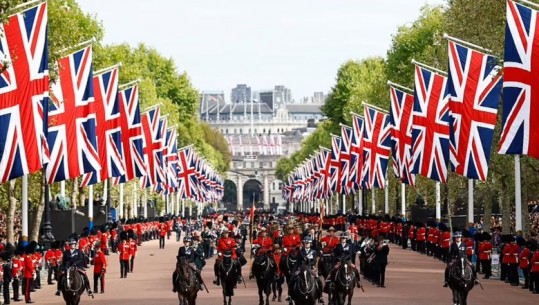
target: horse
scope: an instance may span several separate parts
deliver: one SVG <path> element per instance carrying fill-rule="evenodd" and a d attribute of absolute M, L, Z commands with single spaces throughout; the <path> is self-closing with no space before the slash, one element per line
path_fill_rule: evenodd
<path fill-rule="evenodd" d="M 287 281 L 287 283 L 289 283 L 291 275 L 293 274 L 299 265 L 299 248 L 293 248 L 287 255 L 283 255 L 280 262 L 280 269 L 283 273 L 284 274 Z"/>
<path fill-rule="evenodd" d="M 469 291 L 471 291 L 474 286 L 474 273 L 472 268 L 468 260 L 464 257 L 460 257 L 447 267 L 449 274 L 448 284 L 452 291 L 453 299 L 453 303 L 456 305 L 467 305 L 467 298 Z"/>
<path fill-rule="evenodd" d="M 356 274 L 353 269 L 349 264 L 349 260 L 341 264 L 339 268 L 336 272 L 334 279 L 334 288 L 329 290 L 330 291 L 328 299 L 329 299 L 329 304 L 336 305 L 344 305 L 345 303 L 346 296 L 348 296 L 348 305 L 351 305 L 352 298 L 354 293 L 354 289 L 357 281 Z"/>
<path fill-rule="evenodd" d="M 324 253 L 319 261 L 318 269 L 321 275 L 325 278 L 327 278 L 330 272 L 334 266 L 335 265 L 334 258 L 333 254 L 329 253 Z"/>
<path fill-rule="evenodd" d="M 293 286 L 290 294 L 291 300 L 291 304 L 304 305 L 315 305 L 319 297 L 322 288 L 318 282 L 318 278 L 313 275 L 311 270 L 305 264 L 301 264 L 298 271 L 294 274 L 292 284 Z"/>
<path fill-rule="evenodd" d="M 174 281 L 174 285 L 177 291 L 178 295 L 179 305 L 196 305 L 196 300 L 198 293 L 198 285 L 196 276 L 195 272 L 184 257 L 181 257 L 179 261 L 176 266 L 176 275 Z"/>
<path fill-rule="evenodd" d="M 86 287 L 84 281 L 83 276 L 80 274 L 75 265 L 73 265 L 66 270 L 66 273 L 62 280 L 60 284 L 60 290 L 67 305 L 79 305 L 81 296 L 84 292 Z"/>
<path fill-rule="evenodd" d="M 233 260 L 231 251 L 227 251 L 223 253 L 223 257 L 221 261 L 218 266 L 218 273 L 220 281 L 222 287 L 223 299 L 224 305 L 231 305 L 231 298 L 234 294 L 234 291 L 239 274 L 237 274 L 237 269 Z"/>
<path fill-rule="evenodd" d="M 266 300 L 265 304 L 269 305 L 269 295 L 271 292 L 271 285 L 276 273 L 276 264 L 273 258 L 265 252 L 258 254 L 258 249 L 254 251 L 255 259 L 252 266 L 252 272 L 256 279 L 258 289 L 259 301 L 259 305 L 264 305 L 263 292 L 266 296 Z"/>

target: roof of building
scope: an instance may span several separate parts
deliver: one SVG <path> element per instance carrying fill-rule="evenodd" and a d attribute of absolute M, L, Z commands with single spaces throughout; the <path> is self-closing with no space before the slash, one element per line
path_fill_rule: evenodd
<path fill-rule="evenodd" d="M 232 104 L 228 104 L 222 105 L 219 109 L 216 107 L 211 108 L 209 112 L 211 114 L 217 114 L 218 111 L 221 115 L 232 114 L 242 114 L 246 113 L 250 114 L 252 107 L 252 112 L 256 114 L 257 113 L 272 114 L 273 112 L 266 103 L 234 103 Z"/>
<path fill-rule="evenodd" d="M 290 114 L 298 113 L 322 113 L 321 108 L 324 105 L 320 104 L 287 104 L 286 107 Z"/>

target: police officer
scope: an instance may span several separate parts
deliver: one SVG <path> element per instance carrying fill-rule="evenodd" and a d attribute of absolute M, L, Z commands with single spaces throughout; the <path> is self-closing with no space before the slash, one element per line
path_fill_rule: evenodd
<path fill-rule="evenodd" d="M 78 271 L 82 275 L 88 295 L 93 297 L 93 295 L 87 275 L 84 271 L 83 266 L 85 265 L 84 260 L 85 259 L 84 255 L 77 247 L 77 241 L 73 239 L 69 241 L 69 249 L 63 252 L 63 259 L 61 269 L 62 271 L 59 276 L 57 284 L 57 290 L 56 295 L 59 296 L 60 294 L 60 285 L 62 281 L 66 269 L 72 266 L 76 266 Z"/>
<path fill-rule="evenodd" d="M 331 271 L 326 280 L 326 284 L 331 283 L 336 272 L 340 267 L 343 262 L 348 264 L 353 269 L 356 276 L 356 285 L 358 288 L 361 287 L 360 280 L 359 272 L 356 267 L 352 262 L 352 258 L 355 253 L 352 244 L 348 241 L 348 237 L 345 233 L 341 233 L 340 238 L 340 243 L 334 248 L 333 253 L 334 257 L 337 259 L 337 263 Z"/>
<path fill-rule="evenodd" d="M 303 240 L 303 246 L 299 253 L 300 260 L 306 265 L 311 272 L 312 276 L 316 279 L 318 283 L 318 287 L 322 287 L 322 284 L 315 270 L 314 271 L 315 267 L 317 258 L 317 252 L 311 247 L 313 242 L 311 236 L 306 236 Z M 288 287 L 288 295 L 286 301 L 291 302 L 290 292 L 291 294 L 291 287 L 294 287 L 294 284 L 297 279 L 298 274 L 299 270 L 295 273 L 291 280 L 292 282 Z M 322 291 L 320 288 L 318 298 L 320 303 L 324 303 L 324 299 L 322 295 Z"/>
<path fill-rule="evenodd" d="M 203 282 L 199 270 L 195 265 L 195 261 L 197 257 L 201 255 L 201 253 L 195 250 L 192 245 L 192 240 L 190 236 L 186 236 L 183 240 L 184 246 L 180 247 L 178 252 L 177 259 L 177 264 L 179 264 L 182 257 L 186 260 L 195 273 L 199 290 L 202 290 L 202 284 Z M 172 283 L 173 281 L 173 292 L 177 292 L 176 286 L 174 284 L 176 279 L 178 275 L 178 269 L 177 267 L 173 274 Z"/>
<path fill-rule="evenodd" d="M 462 233 L 458 231 L 454 233 L 454 241 L 450 244 L 449 257 L 450 260 L 445 270 L 445 279 L 443 287 L 448 287 L 449 273 L 449 267 L 459 259 L 462 258 L 466 259 L 466 243 L 462 241 Z M 476 280 L 475 269 L 468 260 L 467 262 L 472 268 L 474 276 L 474 283 L 478 283 L 477 278 Z"/>

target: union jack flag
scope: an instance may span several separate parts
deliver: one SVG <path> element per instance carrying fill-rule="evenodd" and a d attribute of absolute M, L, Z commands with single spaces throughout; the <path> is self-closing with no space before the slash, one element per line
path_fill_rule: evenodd
<path fill-rule="evenodd" d="M 532 9 L 510 0 L 507 3 L 507 9 L 504 62 L 503 101 L 503 125 L 498 153 L 503 154 L 524 154 L 539 159 L 539 112 L 538 108 L 539 102 L 538 86 L 536 81 L 539 77 L 539 54 L 536 47 L 539 42 L 539 36 L 537 32 L 538 11 Z"/>
<path fill-rule="evenodd" d="M 178 176 L 179 184 L 182 189 L 181 193 L 184 193 L 186 198 L 194 198 L 197 191 L 196 170 L 195 172 L 196 164 L 196 159 L 195 155 L 196 153 L 192 147 L 190 146 L 180 149 L 179 153 Z"/>
<path fill-rule="evenodd" d="M 414 98 L 412 95 L 408 94 L 403 91 L 390 86 L 390 98 L 391 102 L 390 123 L 392 126 L 391 133 L 392 137 L 392 149 L 394 172 L 396 176 L 400 178 L 403 183 L 411 185 L 415 185 L 415 175 L 411 173 L 412 159 L 411 153 L 412 139 L 412 111 L 414 103 Z"/>
<path fill-rule="evenodd" d="M 147 188 L 152 186 L 157 187 L 159 183 L 164 181 L 163 163 L 163 151 L 165 143 L 164 142 L 165 140 L 163 132 L 164 123 L 161 119 L 159 107 L 154 107 L 142 115 L 142 122 L 144 137 L 144 146 L 143 150 L 147 168 L 146 174 L 141 181 L 142 188 Z"/>
<path fill-rule="evenodd" d="M 450 153 L 452 168 L 457 174 L 474 179 L 486 180 L 488 171 L 488 165 L 494 130 L 497 119 L 497 112 L 501 88 L 501 75 L 498 74 L 499 68 L 494 57 L 481 53 L 458 44 L 449 40 L 449 75 L 447 88 L 449 96 L 450 126 Z"/>
<path fill-rule="evenodd" d="M 0 80 L 0 184 L 12 179 L 35 172 L 41 169 L 46 161 L 47 157 L 46 129 L 49 82 L 48 72 L 47 33 L 47 3 L 43 2 L 9 17 L 8 22 L 2 25 L 0 40 L 0 54 L 2 58 Z M 5 67 L 4 62 L 8 63 Z"/>
<path fill-rule="evenodd" d="M 340 136 L 332 135 L 332 147 L 330 159 L 329 185 L 331 193 L 335 193 L 337 191 L 337 187 L 339 180 L 338 181 L 339 175 L 340 170 L 341 172 L 341 165 L 339 159 L 340 149 L 342 144 L 341 143 L 342 140 Z"/>
<path fill-rule="evenodd" d="M 322 171 L 322 185 L 321 190 L 322 188 L 321 197 L 319 198 L 328 198 L 331 192 L 330 187 L 330 175 L 331 161 L 331 157 L 332 151 L 326 148 L 322 147 L 321 146 L 320 156 L 320 160 L 322 165 L 321 173 Z"/>
<path fill-rule="evenodd" d="M 97 148 L 96 127 L 96 119 L 93 84 L 92 55 L 92 47 L 89 46 L 58 60 L 59 80 L 53 85 L 49 115 L 48 144 L 50 148 L 50 161 L 46 169 L 47 183 L 51 183 L 75 178 L 85 173 L 101 170 L 99 155 Z"/>
<path fill-rule="evenodd" d="M 342 194 L 349 193 L 348 187 L 350 179 L 349 177 L 352 166 L 352 161 L 350 153 L 351 149 L 350 148 L 351 139 L 353 135 L 353 130 L 349 127 L 341 124 L 341 147 L 339 155 L 339 158 L 341 166 L 341 170 L 339 174 L 339 183 L 337 186 L 337 192 Z"/>
<path fill-rule="evenodd" d="M 175 128 L 170 128 L 167 130 L 166 141 L 166 151 L 165 155 L 166 165 L 166 179 L 168 188 L 168 192 L 171 193 L 178 187 L 177 179 L 178 165 L 178 160 L 177 137 L 177 132 Z"/>
<path fill-rule="evenodd" d="M 92 185 L 113 177 L 118 177 L 125 174 L 125 170 L 122 150 L 119 99 L 117 98 L 118 88 L 118 76 L 119 70 L 117 66 L 106 70 L 96 75 L 95 72 L 93 79 L 97 125 L 96 128 L 98 149 L 101 166 L 101 172 L 94 171 L 83 175 L 81 185 L 84 186 Z"/>
<path fill-rule="evenodd" d="M 363 135 L 364 131 L 364 119 L 362 116 L 352 113 L 352 127 L 353 133 L 351 139 L 351 154 L 353 162 L 351 170 L 351 176 L 350 180 L 353 181 L 355 189 L 360 189 L 364 186 L 361 180 L 364 163 Z"/>
<path fill-rule="evenodd" d="M 125 174 L 119 178 L 118 183 L 124 183 L 138 177 L 142 177 L 146 175 L 146 165 L 143 152 L 144 142 L 144 137 L 139 104 L 139 89 L 137 83 L 130 83 L 120 87 L 117 96 L 120 109 L 120 118 L 122 149 L 124 156 Z"/>
<path fill-rule="evenodd" d="M 365 105 L 364 111 L 365 119 L 365 124 L 363 141 L 364 157 L 364 164 L 362 174 L 362 179 L 366 188 L 370 189 L 377 188 L 383 189 L 386 185 L 386 181 L 387 167 L 390 153 L 391 137 L 391 126 L 389 123 L 388 115 L 377 110 L 370 106 Z"/>
<path fill-rule="evenodd" d="M 417 174 L 445 183 L 447 176 L 447 167 L 449 155 L 449 114 L 447 102 L 446 87 L 447 78 L 431 71 L 416 65 L 415 70 L 415 83 L 414 106 L 412 114 L 412 154 L 413 162 L 412 173 Z"/>

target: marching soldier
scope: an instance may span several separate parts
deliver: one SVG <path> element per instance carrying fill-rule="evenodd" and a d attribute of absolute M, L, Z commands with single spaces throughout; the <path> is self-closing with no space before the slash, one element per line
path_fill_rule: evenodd
<path fill-rule="evenodd" d="M 479 245 L 478 249 L 479 255 L 479 259 L 481 263 L 481 268 L 484 274 L 484 279 L 489 279 L 491 275 L 491 260 L 492 248 L 491 237 L 489 233 L 485 232 L 482 235 L 482 241 Z"/>
<path fill-rule="evenodd" d="M 127 242 L 127 233 L 124 231 L 120 233 L 120 238 L 121 242 L 119 246 L 118 247 L 120 266 L 120 270 L 121 278 L 126 278 L 129 268 L 129 264 L 131 253 L 131 248 L 129 244 Z"/>
<path fill-rule="evenodd" d="M 100 242 L 96 242 L 94 246 L 95 250 L 95 254 L 93 262 L 94 262 L 94 269 L 93 271 L 94 275 L 93 279 L 94 289 L 94 293 L 98 293 L 98 281 L 101 288 L 100 293 L 104 293 L 105 285 L 105 275 L 107 267 L 107 260 L 104 252 L 102 249 Z"/>
<path fill-rule="evenodd" d="M 58 258 L 56 254 L 56 251 L 58 247 L 58 243 L 57 242 L 53 242 L 50 249 L 47 250 L 45 254 L 45 261 L 46 263 L 48 276 L 47 277 L 47 282 L 49 285 L 53 285 L 53 284 L 52 280 L 54 276 L 55 281 L 58 268 Z"/>

